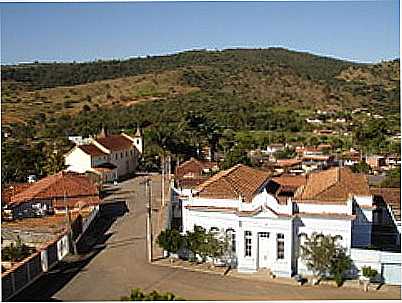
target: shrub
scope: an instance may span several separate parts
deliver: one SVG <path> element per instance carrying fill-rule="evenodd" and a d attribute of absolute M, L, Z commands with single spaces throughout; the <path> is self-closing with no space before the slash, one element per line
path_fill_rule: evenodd
<path fill-rule="evenodd" d="M 168 229 L 166 230 L 161 232 L 158 236 L 156 242 L 160 247 L 167 251 L 172 253 L 176 253 L 182 246 L 184 242 L 184 237 L 177 230 L 173 229 Z"/>
<path fill-rule="evenodd" d="M 36 251 L 35 248 L 30 247 L 22 243 L 21 239 L 18 237 L 16 244 L 12 243 L 8 246 L 2 249 L 2 261 L 6 261 L 17 262 L 22 260 L 34 253 Z"/>
<path fill-rule="evenodd" d="M 361 270 L 364 277 L 370 278 L 370 279 L 375 277 L 378 273 L 377 270 L 373 269 L 369 266 L 368 267 L 364 266 Z"/>
<path fill-rule="evenodd" d="M 184 299 L 175 295 L 174 294 L 169 292 L 163 293 L 158 293 L 158 292 L 154 290 L 150 293 L 148 294 L 144 293 L 141 289 L 137 288 L 133 289 L 132 290 L 130 296 L 125 296 L 121 297 L 121 301 L 184 301 Z"/>

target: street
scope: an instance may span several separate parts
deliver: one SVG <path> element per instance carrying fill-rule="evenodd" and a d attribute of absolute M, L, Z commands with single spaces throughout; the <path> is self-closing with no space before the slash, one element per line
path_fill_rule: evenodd
<path fill-rule="evenodd" d="M 359 289 L 348 288 L 320 287 L 305 286 L 301 287 L 276 283 L 269 283 L 177 269 L 148 264 L 146 257 L 146 206 L 145 187 L 139 183 L 144 181 L 145 176 L 141 176 L 121 182 L 108 197 L 106 197 L 101 208 L 101 215 L 85 237 L 83 242 L 79 247 L 81 256 L 70 256 L 15 298 L 14 301 L 88 301 L 119 300 L 121 296 L 129 295 L 132 288 L 140 288 L 147 292 L 154 290 L 165 292 L 169 291 L 188 300 L 285 300 L 376 299 L 400 299 L 400 291 L 396 288 L 389 291 L 381 290 L 364 293 Z M 153 207 L 157 208 L 160 204 L 160 176 L 153 176 Z M 154 211 L 154 217 L 159 216 L 160 212 Z M 155 229 L 159 228 L 154 220 L 153 222 Z"/>

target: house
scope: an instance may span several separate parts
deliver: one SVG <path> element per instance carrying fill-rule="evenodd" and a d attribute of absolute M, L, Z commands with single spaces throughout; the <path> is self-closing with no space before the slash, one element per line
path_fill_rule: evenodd
<path fill-rule="evenodd" d="M 137 131 L 133 137 L 123 133 L 119 135 L 109 135 L 104 131 L 96 138 L 91 139 L 89 144 L 77 145 L 65 155 L 65 163 L 69 171 L 81 173 L 88 172 L 99 174 L 104 182 L 110 182 L 128 174 L 133 173 L 137 167 L 143 151 L 143 140 L 141 132 L 138 128 Z"/>
<path fill-rule="evenodd" d="M 170 221 L 172 226 L 180 230 L 182 229 L 182 208 L 181 201 L 183 198 L 182 194 L 187 195 L 199 185 L 208 179 L 208 177 L 214 173 L 219 170 L 218 164 L 215 162 L 195 159 L 193 157 L 188 160 L 182 163 L 176 167 L 175 172 L 174 178 L 175 186 L 180 189 L 180 194 L 172 190 L 171 205 L 171 211 L 170 213 L 171 217 Z"/>
<path fill-rule="evenodd" d="M 294 158 L 292 159 L 278 159 L 274 164 L 275 171 L 279 173 L 291 173 L 298 174 L 305 173 L 302 169 L 302 160 L 300 159 Z"/>
<path fill-rule="evenodd" d="M 369 189 L 373 195 L 374 206 L 375 208 L 373 212 L 373 246 L 378 247 L 385 250 L 389 249 L 399 251 L 401 247 L 401 233 L 402 229 L 401 224 L 401 203 L 400 188 L 383 188 L 373 187 Z"/>
<path fill-rule="evenodd" d="M 305 273 L 308 269 L 298 257 L 301 232 L 309 235 L 314 232 L 342 236 L 341 243 L 348 251 L 353 247 L 367 247 L 371 240 L 372 199 L 365 176 L 353 174 L 348 168 L 334 168 L 305 176 L 285 176 L 271 179 L 271 174 L 242 165 L 237 165 L 229 169 L 218 173 L 200 185 L 182 201 L 183 223 L 183 232 L 191 230 L 197 225 L 230 237 L 232 249 L 234 253 L 231 263 L 240 272 L 254 272 L 264 268 L 279 276 L 289 277 L 296 273 Z"/>
<path fill-rule="evenodd" d="M 384 156 L 376 155 L 371 155 L 366 158 L 366 163 L 374 170 L 379 170 L 383 167 L 385 166 L 385 158 Z"/>
<path fill-rule="evenodd" d="M 7 210 L 12 213 L 12 218 L 18 218 L 43 216 L 49 213 L 60 213 L 65 212 L 67 207 L 71 210 L 79 210 L 85 208 L 92 208 L 97 206 L 100 202 L 97 186 L 86 176 L 75 173 L 62 171 L 62 172 L 44 178 L 32 184 L 9 198 L 7 206 Z"/>
<path fill-rule="evenodd" d="M 286 145 L 278 143 L 280 144 L 271 144 L 267 146 L 266 150 L 262 151 L 263 153 L 271 155 L 277 152 L 282 151 L 285 149 L 285 146 Z"/>
<path fill-rule="evenodd" d="M 203 160 L 199 160 L 192 157 L 192 158 L 182 163 L 176 167 L 175 172 L 175 181 L 178 187 L 183 188 L 193 188 L 200 184 L 207 179 L 209 175 L 219 170 L 218 164 L 215 162 L 207 161 Z"/>

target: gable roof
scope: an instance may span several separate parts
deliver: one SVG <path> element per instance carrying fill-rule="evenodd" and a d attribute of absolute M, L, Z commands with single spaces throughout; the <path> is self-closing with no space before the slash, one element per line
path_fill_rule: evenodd
<path fill-rule="evenodd" d="M 295 199 L 301 202 L 331 202 L 329 203 L 337 202 L 341 204 L 346 202 L 350 194 L 358 196 L 371 196 L 371 193 L 369 189 L 367 180 L 364 175 L 352 173 L 351 169 L 344 167 L 340 168 L 336 167 L 330 169 L 314 173 L 308 175 L 306 184 L 298 194 L 297 192 Z"/>
<path fill-rule="evenodd" d="M 41 199 L 52 200 L 56 199 L 63 200 L 65 195 L 68 200 L 70 205 L 75 203 L 84 201 L 88 204 L 94 204 L 99 203 L 98 191 L 96 186 L 88 177 L 74 173 L 70 173 L 60 172 L 60 173 L 46 177 L 34 183 L 26 189 L 11 197 L 10 201 L 10 205 L 17 205 L 23 203 Z"/>
<path fill-rule="evenodd" d="M 206 181 L 197 187 L 196 191 L 197 191 L 196 195 L 203 198 L 232 199 L 238 199 L 240 195 L 244 200 L 244 202 L 250 203 L 257 192 L 261 187 L 269 178 L 271 174 L 267 172 L 251 168 L 241 164 L 239 164 L 227 170 L 222 171 L 211 177 Z"/>
<path fill-rule="evenodd" d="M 78 148 L 79 148 L 87 154 L 91 156 L 103 156 L 107 155 L 107 154 L 103 152 L 103 151 L 93 144 L 86 144 L 82 145 L 79 145 Z"/>
<path fill-rule="evenodd" d="M 198 176 L 201 175 L 204 169 L 211 169 L 215 167 L 217 167 L 217 163 L 208 161 L 198 160 L 194 158 L 191 158 L 178 166 L 175 173 L 177 177 L 181 177 L 189 173 L 193 173 Z"/>
<path fill-rule="evenodd" d="M 133 146 L 133 141 L 123 135 L 110 135 L 101 138 L 97 138 L 96 140 L 99 144 L 112 151 L 117 151 L 129 149 Z"/>
<path fill-rule="evenodd" d="M 393 214 L 396 220 L 399 221 L 401 220 L 401 203 L 400 188 L 370 188 L 371 193 L 374 195 L 374 202 L 375 202 L 379 201 L 376 199 L 381 199 L 390 207 Z"/>

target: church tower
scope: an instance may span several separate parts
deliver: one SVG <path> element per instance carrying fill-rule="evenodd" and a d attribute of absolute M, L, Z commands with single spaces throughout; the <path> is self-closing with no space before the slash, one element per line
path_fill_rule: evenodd
<path fill-rule="evenodd" d="M 141 131 L 139 127 L 138 126 L 135 134 L 133 138 L 134 138 L 134 144 L 135 146 L 142 155 L 143 151 L 143 136 Z"/>

